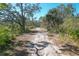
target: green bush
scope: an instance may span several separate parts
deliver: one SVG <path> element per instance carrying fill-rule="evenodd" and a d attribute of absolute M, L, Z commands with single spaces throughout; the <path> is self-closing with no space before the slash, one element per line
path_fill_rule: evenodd
<path fill-rule="evenodd" d="M 12 36 L 9 29 L 6 27 L 1 27 L 0 25 L 0 48 L 3 47 L 7 46 L 10 42 L 10 41 L 12 38 Z"/>
<path fill-rule="evenodd" d="M 72 38 L 75 39 L 79 39 L 79 19 L 77 18 L 67 18 L 63 21 L 65 22 L 61 25 L 61 32 L 67 34 Z"/>

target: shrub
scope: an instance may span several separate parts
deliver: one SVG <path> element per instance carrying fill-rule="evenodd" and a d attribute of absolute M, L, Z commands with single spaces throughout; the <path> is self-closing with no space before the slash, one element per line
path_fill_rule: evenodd
<path fill-rule="evenodd" d="M 67 34 L 72 38 L 75 39 L 79 39 L 79 19 L 77 18 L 67 18 L 63 21 L 65 22 L 61 25 L 61 32 Z"/>
<path fill-rule="evenodd" d="M 1 27 L 0 25 L 0 48 L 7 46 L 10 42 L 10 41 L 12 38 L 12 36 L 9 29 L 6 27 Z"/>

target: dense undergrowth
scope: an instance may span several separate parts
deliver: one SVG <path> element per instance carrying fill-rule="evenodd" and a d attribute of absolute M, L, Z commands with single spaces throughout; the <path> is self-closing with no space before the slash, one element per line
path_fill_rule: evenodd
<path fill-rule="evenodd" d="M 9 27 L 5 27 L 0 25 L 0 49 L 3 49 L 4 46 L 4 48 L 8 46 L 11 40 L 15 38 L 14 34 L 12 34 L 10 29 L 7 28 Z"/>
<path fill-rule="evenodd" d="M 63 40 L 63 41 L 67 42 L 65 41 L 70 42 L 72 42 L 73 45 L 75 43 L 78 47 L 79 39 L 79 18 L 70 18 L 72 17 L 64 19 L 64 23 L 60 25 L 61 30 L 60 28 L 60 34 Z M 74 42 L 74 43 L 73 44 L 73 42 Z"/>

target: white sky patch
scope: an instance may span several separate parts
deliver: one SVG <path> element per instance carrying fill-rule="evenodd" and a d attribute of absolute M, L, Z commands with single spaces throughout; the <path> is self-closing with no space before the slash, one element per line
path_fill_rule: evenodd
<path fill-rule="evenodd" d="M 5 3 L 78 3 L 79 1 L 79 0 L 0 0 L 0 2 Z"/>

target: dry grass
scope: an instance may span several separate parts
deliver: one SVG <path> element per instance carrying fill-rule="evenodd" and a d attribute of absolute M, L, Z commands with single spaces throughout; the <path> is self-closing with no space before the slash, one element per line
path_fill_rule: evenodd
<path fill-rule="evenodd" d="M 69 38 L 67 35 L 63 36 L 59 34 L 60 35 L 56 34 L 52 33 L 54 34 L 48 34 L 50 41 L 55 42 L 53 43 L 61 49 L 63 50 L 61 50 L 64 55 L 69 56 L 75 56 L 79 55 L 79 51 L 75 51 L 75 49 L 74 51 L 75 47 L 78 47 L 79 42 L 78 44 L 79 41 L 75 41 Z M 67 44 L 69 44 L 69 45 L 74 47 L 72 48 L 71 49 L 68 45 L 67 47 L 69 47 L 69 50 L 64 48 L 65 47 L 61 47 Z M 63 48 L 65 49 L 62 49 Z M 73 50 L 73 51 L 72 52 L 72 50 Z"/>
<path fill-rule="evenodd" d="M 59 37 L 61 42 L 64 44 L 68 43 L 76 46 L 79 47 L 79 40 L 77 39 L 73 39 L 69 37 L 71 36 L 67 35 L 63 35 L 65 36 L 60 35 Z"/>

